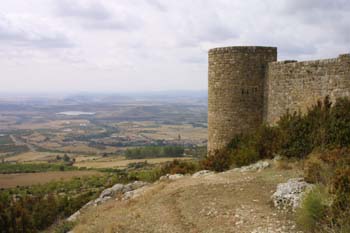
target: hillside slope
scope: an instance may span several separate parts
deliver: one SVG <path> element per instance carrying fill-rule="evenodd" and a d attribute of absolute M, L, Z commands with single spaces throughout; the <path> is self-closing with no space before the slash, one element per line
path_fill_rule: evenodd
<path fill-rule="evenodd" d="M 140 232 L 149 233 L 181 233 L 188 232 L 192 233 L 203 232 L 209 233 L 213 232 L 217 233 L 236 232 L 243 233 L 247 232 L 266 233 L 282 232 L 289 233 L 297 232 L 295 225 L 291 217 L 278 211 L 271 206 L 270 196 L 276 189 L 276 185 L 291 178 L 300 176 L 300 170 L 281 170 L 274 168 L 269 168 L 259 172 L 247 172 L 231 171 L 194 178 L 189 176 L 173 181 L 158 182 L 147 187 L 142 196 L 130 201 L 124 201 L 112 200 L 100 206 L 91 208 L 82 215 L 78 224 L 74 229 L 74 233 L 101 232 L 130 233 Z"/>

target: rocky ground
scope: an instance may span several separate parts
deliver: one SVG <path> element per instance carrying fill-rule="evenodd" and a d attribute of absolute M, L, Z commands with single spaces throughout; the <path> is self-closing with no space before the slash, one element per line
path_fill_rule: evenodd
<path fill-rule="evenodd" d="M 248 169 L 240 170 L 236 169 L 217 174 L 205 173 L 194 176 L 174 177 L 166 177 L 154 184 L 143 187 L 134 198 L 115 197 L 98 206 L 92 206 L 88 208 L 79 216 L 77 226 L 73 229 L 74 233 L 98 232 L 133 233 L 195 233 L 203 232 L 224 233 L 228 232 L 243 233 L 298 233 L 292 215 L 278 210 L 272 206 L 271 196 L 276 190 L 277 184 L 284 182 L 291 178 L 300 177 L 302 171 L 295 169 L 283 170 L 272 167 L 258 170 Z"/>

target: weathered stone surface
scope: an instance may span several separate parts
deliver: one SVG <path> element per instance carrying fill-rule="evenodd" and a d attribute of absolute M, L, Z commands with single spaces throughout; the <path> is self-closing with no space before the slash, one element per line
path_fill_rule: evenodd
<path fill-rule="evenodd" d="M 317 103 L 317 101 L 322 100 L 328 95 L 332 101 L 339 97 L 350 96 L 350 54 L 345 55 L 341 55 L 337 58 L 320 60 L 288 63 L 284 62 L 275 62 L 269 63 L 266 77 L 265 78 L 265 103 L 264 118 L 265 122 L 273 124 L 277 122 L 280 116 L 284 114 L 288 111 L 292 113 L 299 111 L 303 113 L 307 111 L 308 108 Z"/>
<path fill-rule="evenodd" d="M 96 199 L 91 201 L 86 204 L 78 211 L 72 215 L 68 218 L 67 217 L 67 221 L 73 222 L 77 220 L 77 219 L 80 215 L 82 211 L 91 206 L 96 206 L 102 204 L 115 197 L 118 193 L 123 195 L 122 196 L 122 200 L 126 200 L 133 199 L 139 196 L 144 192 L 145 188 L 149 183 L 140 181 L 136 181 L 125 185 L 121 184 L 115 184 L 112 188 L 108 188 L 101 192 L 100 196 Z"/>
<path fill-rule="evenodd" d="M 192 175 L 193 178 L 197 178 L 209 175 L 214 174 L 214 172 L 209 170 L 203 170 L 198 172 L 197 172 Z"/>
<path fill-rule="evenodd" d="M 290 210 L 295 211 L 299 206 L 301 202 L 303 196 L 308 190 L 312 189 L 313 185 L 306 182 L 305 182 L 303 178 L 295 178 L 289 180 L 285 183 L 278 184 L 276 192 L 271 196 L 272 200 L 275 207 L 282 210 Z"/>
<path fill-rule="evenodd" d="M 123 188 L 123 192 L 125 192 L 133 190 L 138 189 L 149 184 L 149 183 L 141 181 L 135 181 L 135 182 L 125 185 L 124 190 Z"/>
<path fill-rule="evenodd" d="M 75 222 L 81 214 L 80 210 L 78 210 L 78 211 L 74 213 L 74 214 L 67 218 L 67 221 L 70 222 Z"/>
<path fill-rule="evenodd" d="M 208 152 L 223 148 L 227 145 L 236 134 L 247 132 L 256 128 L 262 123 L 263 111 L 263 91 L 265 71 L 268 63 L 277 60 L 277 48 L 271 47 L 228 47 L 212 49 L 209 51 L 208 110 Z"/>
<path fill-rule="evenodd" d="M 233 47 L 217 48 L 209 50 L 208 91 L 208 152 L 210 153 L 223 148 L 230 142 L 235 135 L 249 132 L 254 130 L 264 122 L 271 124 L 276 123 L 281 116 L 287 112 L 299 111 L 303 113 L 311 106 L 328 95 L 332 101 L 339 97 L 350 96 L 350 54 L 340 55 L 338 58 L 303 62 L 291 61 L 276 62 L 277 58 L 277 47 L 246 47 Z"/>
<path fill-rule="evenodd" d="M 185 176 L 181 174 L 168 174 L 166 175 L 165 175 L 159 178 L 160 181 L 171 180 L 176 180 L 181 178 Z"/>
<path fill-rule="evenodd" d="M 269 167 L 270 166 L 269 162 L 265 161 L 259 161 L 259 162 L 246 166 L 242 166 L 244 167 L 233 169 L 240 172 L 259 171 L 260 171 L 264 169 Z"/>
<path fill-rule="evenodd" d="M 145 192 L 145 188 L 147 187 L 144 186 L 142 187 L 141 187 L 137 189 L 124 193 L 124 194 L 122 198 L 122 200 L 131 200 L 136 198 L 140 196 Z"/>

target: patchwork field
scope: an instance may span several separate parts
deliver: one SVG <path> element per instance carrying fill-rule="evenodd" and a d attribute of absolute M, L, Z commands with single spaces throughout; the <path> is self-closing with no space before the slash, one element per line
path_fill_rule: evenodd
<path fill-rule="evenodd" d="M 149 155 L 138 157 L 132 160 L 125 158 L 125 151 L 141 147 L 177 147 L 186 148 L 187 157 L 182 157 L 177 159 L 191 159 L 190 155 L 195 148 L 205 147 L 207 140 L 207 99 L 205 95 L 191 95 L 187 96 L 153 96 L 139 97 L 131 96 L 125 97 L 117 96 L 75 96 L 55 99 L 35 98 L 28 97 L 19 101 L 15 99 L 0 99 L 0 163 L 11 164 L 63 164 L 67 166 L 84 167 L 93 169 L 108 168 L 126 168 L 129 164 L 147 161 L 151 165 L 173 160 L 173 156 L 182 156 L 165 154 L 156 156 Z M 0 188 L 44 183 L 54 179 L 68 179 L 76 175 L 94 175 L 94 172 L 49 172 L 46 169 L 44 173 L 36 174 L 22 174 L 0 175 Z"/>

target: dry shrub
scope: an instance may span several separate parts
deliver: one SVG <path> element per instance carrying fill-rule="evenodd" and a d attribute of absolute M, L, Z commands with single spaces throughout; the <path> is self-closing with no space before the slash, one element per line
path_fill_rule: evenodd
<path fill-rule="evenodd" d="M 234 164 L 239 167 L 251 164 L 259 160 L 259 155 L 257 151 L 252 147 L 246 146 L 241 148 L 240 148 L 237 150 L 235 152 L 232 157 L 233 163 Z"/>
<path fill-rule="evenodd" d="M 304 166 L 304 177 L 307 182 L 312 183 L 319 183 L 326 184 L 328 183 L 331 176 L 331 166 L 329 166 L 326 162 L 321 159 L 321 155 L 319 154 L 311 154 L 309 158 L 305 161 Z"/>
<path fill-rule="evenodd" d="M 207 157 L 203 160 L 200 162 L 202 168 L 207 170 L 211 170 L 219 172 L 221 172 L 229 169 L 232 163 L 232 161 L 231 152 L 228 150 L 217 150 L 213 152 Z"/>
<path fill-rule="evenodd" d="M 293 169 L 293 167 L 291 163 L 289 163 L 291 162 L 285 159 L 281 159 L 281 160 L 276 161 L 276 168 L 282 170 L 289 170 Z"/>
<path fill-rule="evenodd" d="M 305 179 L 310 182 L 324 185 L 326 188 L 327 194 L 330 198 L 330 200 L 326 206 L 325 214 L 321 216 L 314 213 L 322 210 L 317 210 L 320 200 L 320 196 L 315 196 L 317 193 L 312 193 L 309 195 L 314 195 L 310 200 L 306 199 L 310 196 L 308 195 L 297 215 L 300 220 L 298 220 L 299 225 L 307 232 L 348 233 L 350 229 L 350 150 L 347 148 L 326 150 L 315 152 L 311 154 L 305 163 L 304 169 L 305 173 Z M 315 224 L 318 226 L 316 231 Z"/>
<path fill-rule="evenodd" d="M 161 168 L 161 173 L 162 175 L 169 174 L 192 174 L 199 170 L 199 164 L 193 161 L 186 161 L 176 160 L 176 159 L 171 162 L 168 162 L 164 164 Z"/>

